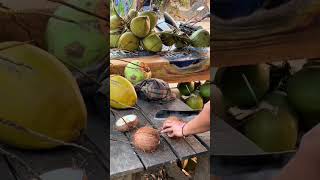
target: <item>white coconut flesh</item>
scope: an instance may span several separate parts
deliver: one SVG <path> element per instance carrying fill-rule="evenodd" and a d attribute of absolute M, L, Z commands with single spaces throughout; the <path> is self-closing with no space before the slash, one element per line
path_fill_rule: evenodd
<path fill-rule="evenodd" d="M 127 124 L 133 122 L 137 120 L 137 116 L 133 114 L 129 115 L 128 115 L 118 119 L 116 122 L 116 126 L 119 127 L 125 126 Z"/>

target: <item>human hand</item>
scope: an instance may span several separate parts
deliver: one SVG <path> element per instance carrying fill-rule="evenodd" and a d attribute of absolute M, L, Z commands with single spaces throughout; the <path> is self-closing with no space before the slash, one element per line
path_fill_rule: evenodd
<path fill-rule="evenodd" d="M 311 161 L 320 165 L 320 158 L 319 154 L 320 150 L 320 139 L 319 141 L 320 135 L 320 124 L 319 124 L 316 126 L 304 135 L 302 139 L 298 153 L 299 155 L 304 157 L 305 158 L 310 160 Z"/>
<path fill-rule="evenodd" d="M 173 117 L 169 117 L 163 124 L 162 130 L 161 133 L 165 133 L 170 137 L 182 137 L 186 134 L 183 134 L 183 127 L 186 123 L 176 117 L 172 116 Z"/>

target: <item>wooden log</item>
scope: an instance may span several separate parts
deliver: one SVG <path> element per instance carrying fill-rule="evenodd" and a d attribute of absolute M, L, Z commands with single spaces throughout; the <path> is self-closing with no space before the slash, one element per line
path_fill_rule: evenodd
<path fill-rule="evenodd" d="M 217 67 L 242 65 L 249 64 L 253 64 L 276 61 L 303 59 L 304 58 L 318 58 L 320 54 L 318 43 L 320 39 L 320 27 L 318 19 L 320 10 L 320 5 L 319 1 L 313 0 L 293 0 L 276 8 L 268 10 L 260 10 L 253 14 L 247 17 L 238 18 L 233 20 L 223 20 L 216 17 L 213 18 L 213 28 L 214 36 L 211 37 L 213 43 L 214 57 L 212 65 Z"/>
<path fill-rule="evenodd" d="M 320 24 L 318 24 L 308 28 L 308 29 L 296 32 L 269 37 L 252 40 L 234 42 L 230 42 L 229 49 L 221 50 L 215 50 L 213 65 L 217 67 L 242 65 L 249 64 L 256 64 L 260 63 L 281 61 L 288 60 L 296 60 L 318 58 L 320 57 L 319 45 L 320 39 Z"/>
<path fill-rule="evenodd" d="M 122 60 L 129 61 L 125 62 L 117 60 L 111 60 L 111 74 L 117 74 L 124 75 L 124 71 L 125 67 L 128 63 L 128 62 L 131 62 L 135 60 L 139 60 L 147 64 L 150 68 L 152 73 L 152 77 L 161 79 L 170 83 L 181 82 L 186 82 L 202 80 L 209 80 L 210 76 L 209 61 L 205 61 L 188 69 L 180 69 L 173 65 L 166 59 L 160 56 L 155 55 L 157 56 L 148 56 L 136 58 L 126 58 Z M 207 56 L 210 57 L 210 54 Z"/>
<path fill-rule="evenodd" d="M 42 48 L 46 49 L 45 40 L 45 34 L 48 21 L 50 17 L 44 14 L 50 14 L 54 11 L 51 9 L 44 9 L 40 10 L 30 10 L 22 11 L 14 16 L 0 11 L 0 42 L 5 41 L 24 41 L 35 40 L 38 46 Z M 41 13 L 45 13 L 43 14 L 41 16 Z"/>

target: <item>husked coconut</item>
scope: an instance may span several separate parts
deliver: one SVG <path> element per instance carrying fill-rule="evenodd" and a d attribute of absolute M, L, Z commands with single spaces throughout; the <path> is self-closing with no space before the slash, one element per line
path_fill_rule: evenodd
<path fill-rule="evenodd" d="M 150 127 L 143 127 L 139 129 L 138 129 L 133 136 L 133 144 L 136 148 L 141 150 L 145 152 L 151 153 L 157 150 L 158 147 L 160 143 L 160 136 L 159 132 L 155 129 Z"/>

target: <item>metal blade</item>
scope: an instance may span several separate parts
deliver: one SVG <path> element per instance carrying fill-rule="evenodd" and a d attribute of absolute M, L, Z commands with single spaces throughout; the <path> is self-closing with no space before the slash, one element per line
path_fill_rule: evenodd
<path fill-rule="evenodd" d="M 186 111 L 182 111 L 166 110 L 161 110 L 157 112 L 154 119 L 157 120 L 161 121 L 165 120 L 169 117 L 171 116 L 175 116 L 182 119 L 186 121 L 189 121 L 196 117 L 200 112 L 199 110 Z"/>

